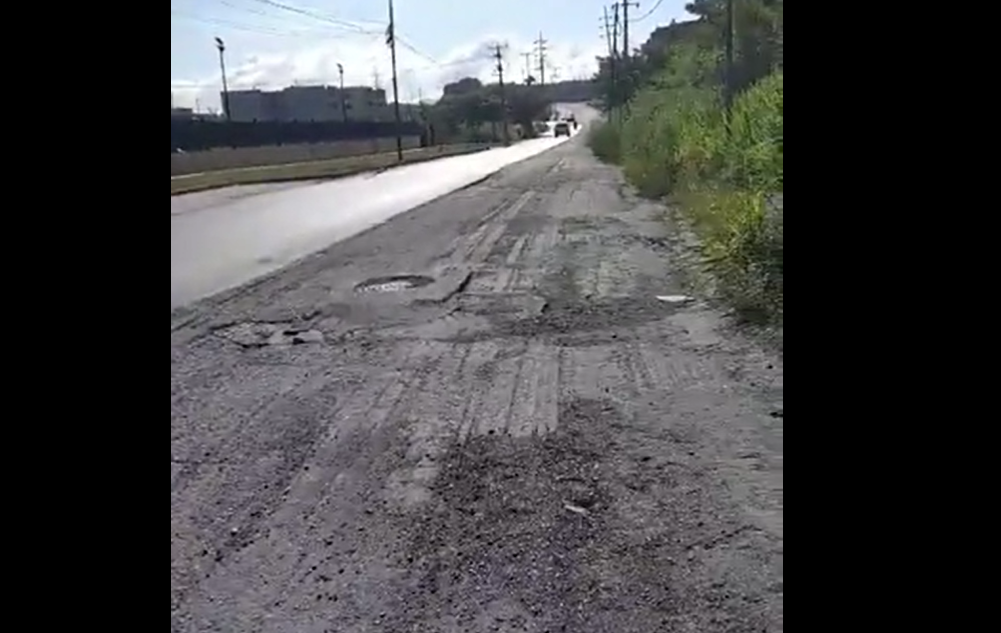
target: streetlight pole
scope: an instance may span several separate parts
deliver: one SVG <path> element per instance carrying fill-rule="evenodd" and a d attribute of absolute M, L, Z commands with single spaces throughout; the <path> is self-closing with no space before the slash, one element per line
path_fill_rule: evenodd
<path fill-rule="evenodd" d="M 347 114 L 345 90 L 344 77 L 344 69 L 343 64 L 339 63 L 337 65 L 339 73 L 340 84 L 340 98 L 342 114 L 342 121 L 346 123 L 347 121 Z"/>
<path fill-rule="evenodd" d="M 216 36 L 215 41 L 219 54 L 220 65 L 223 93 L 223 106 L 224 112 L 227 122 L 232 122 L 232 118 L 230 108 L 229 94 L 225 63 L 225 46 L 224 41 L 220 38 Z"/>

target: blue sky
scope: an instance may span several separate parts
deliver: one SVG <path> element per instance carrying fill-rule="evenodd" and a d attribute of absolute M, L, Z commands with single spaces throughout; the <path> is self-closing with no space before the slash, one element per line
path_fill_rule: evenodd
<path fill-rule="evenodd" d="M 379 0 L 171 0 L 171 87 L 177 105 L 219 108 L 219 66 L 213 39 L 216 35 L 226 40 L 228 73 L 232 88 L 278 88 L 295 83 L 337 83 L 337 62 L 344 64 L 347 83 L 388 87 L 390 60 L 382 35 L 388 22 L 386 2 Z M 504 43 L 509 75 L 515 82 L 524 79 L 526 59 L 521 55 L 532 50 L 532 41 L 542 32 L 549 43 L 550 73 L 560 79 L 591 76 L 595 69 L 594 57 L 607 49 L 601 34 L 601 12 L 606 3 L 599 0 L 506 0 L 502 2 L 464 3 L 446 0 L 396 0 L 396 17 L 401 44 L 399 51 L 401 99 L 436 98 L 444 84 L 464 75 L 490 79 L 493 63 L 486 54 L 486 47 L 495 42 Z M 651 0 L 633 8 L 632 41 L 638 46 L 656 26 L 688 18 L 681 0 Z"/>

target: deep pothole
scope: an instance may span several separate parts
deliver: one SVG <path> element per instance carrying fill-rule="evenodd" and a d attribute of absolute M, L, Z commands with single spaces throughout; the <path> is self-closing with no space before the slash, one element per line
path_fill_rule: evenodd
<path fill-rule="evenodd" d="M 420 275 L 398 275 L 396 276 L 379 277 L 362 282 L 355 286 L 355 291 L 362 294 L 379 293 L 389 293 L 400 292 L 412 289 L 425 287 L 435 283 L 435 279 L 431 277 Z"/>

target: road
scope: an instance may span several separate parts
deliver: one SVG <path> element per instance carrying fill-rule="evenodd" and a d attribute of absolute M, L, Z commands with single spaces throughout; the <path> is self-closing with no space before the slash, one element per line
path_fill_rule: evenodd
<path fill-rule="evenodd" d="M 198 299 L 241 284 L 284 266 L 319 249 L 377 225 L 393 216 L 490 175 L 505 166 L 553 147 L 566 139 L 543 138 L 475 154 L 445 158 L 386 171 L 319 183 L 245 186 L 171 197 L 171 310 Z"/>
<path fill-rule="evenodd" d="M 171 632 L 352 633 L 611 632 L 771 633 L 783 630 L 783 391 L 781 360 L 755 345 L 704 302 L 667 303 L 656 296 L 682 293 L 682 235 L 657 205 L 632 198 L 617 171 L 593 160 L 580 137 L 382 224 L 243 288 L 198 303 L 171 323 Z M 424 276 L 407 289 L 387 276 Z"/>

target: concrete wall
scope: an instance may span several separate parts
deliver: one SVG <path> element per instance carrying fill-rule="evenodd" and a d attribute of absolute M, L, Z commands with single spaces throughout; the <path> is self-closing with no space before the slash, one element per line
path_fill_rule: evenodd
<path fill-rule="evenodd" d="M 245 148 L 230 148 L 171 155 L 171 176 L 199 173 L 210 171 L 323 160 L 363 154 L 395 151 L 396 138 L 384 138 L 360 141 L 346 141 L 329 143 Z M 420 146 L 420 138 L 415 136 L 403 138 L 404 149 L 412 149 Z"/>

